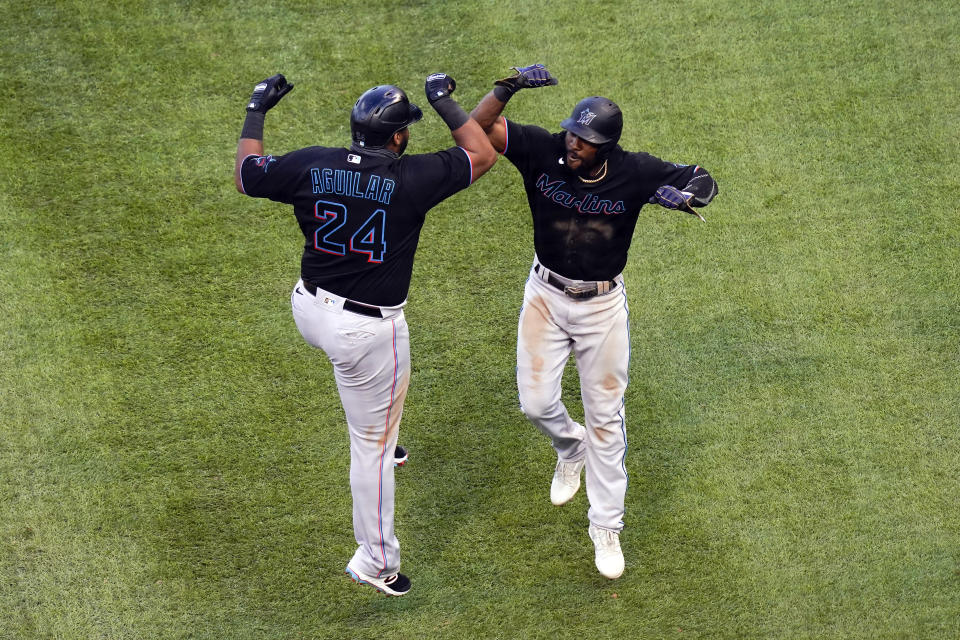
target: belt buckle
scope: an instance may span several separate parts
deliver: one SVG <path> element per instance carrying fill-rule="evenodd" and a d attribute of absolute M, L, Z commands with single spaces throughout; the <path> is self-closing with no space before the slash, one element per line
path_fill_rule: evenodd
<path fill-rule="evenodd" d="M 597 295 L 598 293 L 597 285 L 594 283 L 589 284 L 575 284 L 564 286 L 564 293 L 568 296 L 575 299 L 589 298 Z"/>

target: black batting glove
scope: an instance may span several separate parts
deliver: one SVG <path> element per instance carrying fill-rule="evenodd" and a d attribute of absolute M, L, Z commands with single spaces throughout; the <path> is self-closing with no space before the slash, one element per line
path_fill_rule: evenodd
<path fill-rule="evenodd" d="M 462 126 L 469 120 L 469 116 L 465 113 L 461 107 L 451 96 L 456 86 L 455 79 L 443 73 L 434 73 L 427 77 L 425 83 L 425 92 L 429 103 L 452 131 Z"/>
<path fill-rule="evenodd" d="M 275 74 L 256 85 L 250 100 L 245 109 L 250 112 L 256 112 L 264 114 L 270 109 L 278 103 L 280 99 L 288 93 L 295 86 L 288 82 L 282 74 Z"/>
<path fill-rule="evenodd" d="M 558 85 L 558 80 L 552 76 L 543 64 L 539 63 L 524 67 L 512 67 L 516 72 L 514 75 L 495 81 L 495 86 L 504 88 L 499 92 L 502 96 L 504 89 L 510 95 L 524 88 L 537 88 L 545 86 Z"/>
<path fill-rule="evenodd" d="M 283 74 L 275 74 L 255 86 L 252 96 L 246 107 L 247 113 L 241 133 L 241 138 L 248 138 L 262 140 L 265 115 L 267 111 L 277 104 L 277 102 L 293 88 L 293 84 L 287 82 Z"/>
<path fill-rule="evenodd" d="M 456 83 L 454 79 L 446 74 L 442 73 L 434 73 L 427 77 L 425 83 L 425 91 L 428 102 L 432 105 L 439 100 L 450 96 L 454 91 L 456 87 Z"/>

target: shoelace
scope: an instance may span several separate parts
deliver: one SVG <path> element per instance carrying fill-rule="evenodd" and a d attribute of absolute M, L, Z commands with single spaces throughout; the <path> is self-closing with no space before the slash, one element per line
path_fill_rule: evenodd
<path fill-rule="evenodd" d="M 598 529 L 596 530 L 597 542 L 602 549 L 612 551 L 619 548 L 619 537 L 609 530 Z"/>
<path fill-rule="evenodd" d="M 560 462 L 560 474 L 566 478 L 573 478 L 579 476 L 580 471 L 581 470 L 577 468 L 579 463 L 574 462 L 572 463 Z"/>

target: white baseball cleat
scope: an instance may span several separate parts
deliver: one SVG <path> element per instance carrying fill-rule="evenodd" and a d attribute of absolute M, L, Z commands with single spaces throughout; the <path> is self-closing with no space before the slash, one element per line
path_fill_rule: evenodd
<path fill-rule="evenodd" d="M 366 575 L 355 569 L 349 563 L 346 567 L 345 572 L 353 581 L 359 584 L 367 584 L 373 587 L 377 590 L 389 596 L 402 596 L 409 592 L 411 587 L 411 581 L 404 575 L 399 573 L 383 578 L 378 578 Z"/>
<path fill-rule="evenodd" d="M 595 564 L 600 573 L 607 578 L 612 579 L 618 578 L 622 575 L 625 566 L 624 557 L 620 545 L 618 532 L 612 530 L 599 528 L 591 524 L 589 528 L 589 535 L 595 546 Z"/>
<path fill-rule="evenodd" d="M 552 481 L 550 495 L 552 503 L 557 506 L 567 503 L 577 492 L 581 483 L 581 472 L 585 463 L 585 458 L 578 461 L 570 462 L 558 461 Z"/>

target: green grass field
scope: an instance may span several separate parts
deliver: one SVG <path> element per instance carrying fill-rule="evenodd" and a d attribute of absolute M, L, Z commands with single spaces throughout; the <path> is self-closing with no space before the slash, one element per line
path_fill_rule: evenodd
<path fill-rule="evenodd" d="M 960 6 L 948 0 L 587 2 L 306 2 L 0 1 L 0 140 L 0 639 L 601 638 L 954 639 L 960 636 L 960 234 L 956 204 L 960 191 Z M 397 527 L 413 592 L 388 599 L 342 575 L 353 549 L 346 430 L 328 361 L 305 345 L 291 319 L 288 294 L 298 275 L 301 239 L 289 207 L 239 196 L 232 183 L 233 157 L 247 99 L 255 82 L 279 70 L 297 87 L 267 118 L 265 148 L 274 154 L 313 144 L 347 145 L 349 109 L 363 89 L 391 81 L 421 103 L 424 76 L 446 70 L 459 82 L 455 97 L 469 110 L 512 65 L 547 63 L 561 84 L 515 97 L 505 115 L 554 129 L 584 95 L 606 94 L 625 111 L 624 147 L 707 167 L 722 187 L 705 223 L 655 207 L 644 208 L 625 275 L 631 304 L 631 383 L 626 400 L 629 445 L 624 577 L 612 583 L 595 572 L 583 494 L 561 509 L 547 499 L 555 454 L 518 410 L 514 374 L 516 320 L 533 251 L 530 220 L 517 172 L 506 162 L 432 212 L 424 229 L 408 303 L 413 370 L 401 435 L 413 458 L 398 474 Z M 449 147 L 449 132 L 427 107 L 413 129 L 409 153 Z M 582 416 L 573 369 L 564 380 L 568 405 Z"/>

